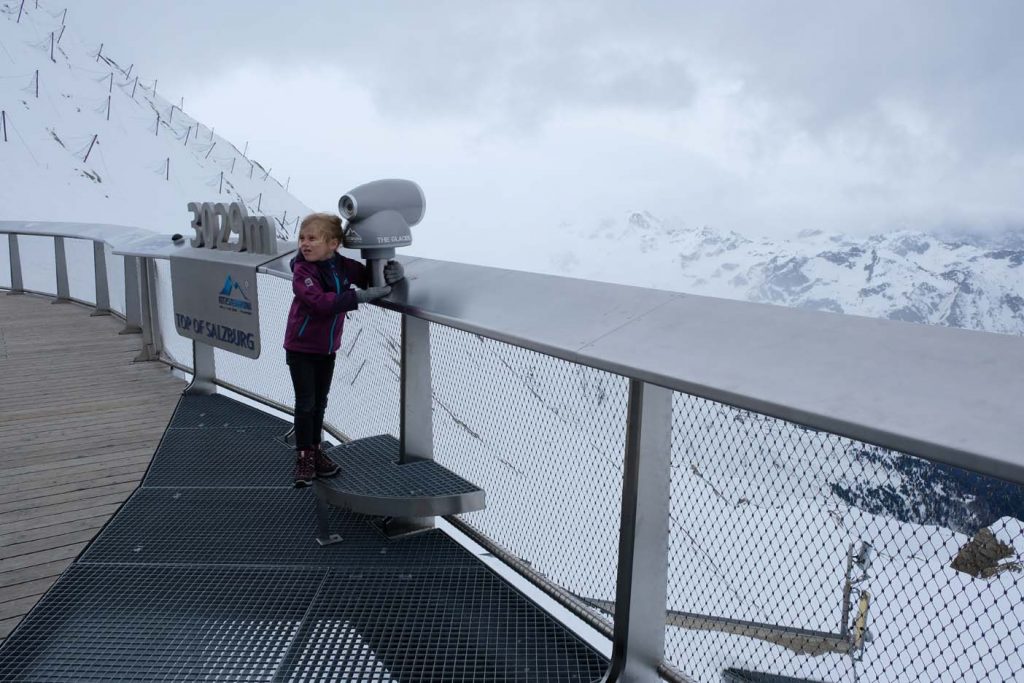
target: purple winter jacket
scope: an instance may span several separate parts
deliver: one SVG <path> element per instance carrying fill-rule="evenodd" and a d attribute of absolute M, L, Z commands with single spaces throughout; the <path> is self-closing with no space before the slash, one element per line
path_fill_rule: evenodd
<path fill-rule="evenodd" d="M 299 252 L 291 263 L 293 273 L 292 284 L 294 297 L 289 312 L 285 332 L 284 349 L 291 351 L 328 355 L 339 349 L 346 311 L 358 309 L 355 291 L 350 290 L 350 285 L 366 288 L 369 273 L 364 264 L 336 253 L 330 259 L 314 262 L 306 261 Z"/>

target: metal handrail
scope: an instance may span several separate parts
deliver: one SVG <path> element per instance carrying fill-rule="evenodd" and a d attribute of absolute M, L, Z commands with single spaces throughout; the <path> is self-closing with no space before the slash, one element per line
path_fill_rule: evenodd
<path fill-rule="evenodd" d="M 384 308 L 509 344 L 822 431 L 1024 485 L 1024 423 L 1016 417 L 1024 399 L 1024 374 L 1005 371 L 1024 366 L 1023 337 L 803 310 L 424 259 L 404 259 L 409 286 L 381 302 Z M 260 272 L 288 278 L 287 256 L 260 268 Z"/>
<path fill-rule="evenodd" d="M 1006 368 L 1024 367 L 1024 338 L 1013 336 L 793 309 L 425 259 L 405 258 L 408 279 L 417 284 L 380 302 L 387 309 L 506 343 L 794 423 L 1024 485 L 1024 423 L 1015 417 L 1024 400 L 1024 373 L 1006 372 Z M 0 233 L 93 239 L 138 259 L 167 258 L 174 250 L 169 237 L 130 227 L 93 224 L 0 221 Z M 287 254 L 258 270 L 275 277 L 290 278 Z M 551 327 L 537 324 L 541 304 L 545 304 Z"/>

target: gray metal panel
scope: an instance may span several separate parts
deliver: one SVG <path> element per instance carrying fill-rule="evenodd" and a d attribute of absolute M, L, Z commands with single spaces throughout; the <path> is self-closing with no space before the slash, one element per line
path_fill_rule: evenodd
<path fill-rule="evenodd" d="M 242 253 L 225 250 L 191 248 L 183 250 L 170 258 L 172 289 L 173 319 L 177 333 L 194 341 L 254 359 L 259 357 L 261 350 L 258 287 L 256 281 L 256 266 L 271 257 L 267 255 Z M 209 363 L 210 372 L 214 369 Z"/>
<path fill-rule="evenodd" d="M 572 360 L 579 360 L 578 350 L 675 298 L 677 293 L 460 264 L 423 260 L 409 261 L 406 266 L 406 280 L 397 284 L 382 305 L 426 319 Z"/>

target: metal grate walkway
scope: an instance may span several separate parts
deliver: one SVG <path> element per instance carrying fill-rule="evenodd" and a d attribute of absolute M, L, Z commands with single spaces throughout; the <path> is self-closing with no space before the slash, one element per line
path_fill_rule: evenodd
<path fill-rule="evenodd" d="M 278 681 L 597 681 L 606 672 L 608 661 L 438 529 L 393 541 L 378 533 L 367 517 L 333 509 L 331 526 L 341 531 L 345 542 L 322 548 L 315 543 L 315 515 L 311 490 L 290 488 L 291 452 L 275 438 L 288 427 L 284 422 L 221 396 L 181 398 L 142 485 L 0 648 L 0 681 L 171 680 Z"/>

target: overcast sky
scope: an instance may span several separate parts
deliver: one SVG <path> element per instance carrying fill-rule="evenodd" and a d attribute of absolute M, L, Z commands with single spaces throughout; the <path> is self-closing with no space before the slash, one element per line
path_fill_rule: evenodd
<path fill-rule="evenodd" d="M 271 167 L 301 200 L 316 209 L 335 210 L 338 196 L 356 184 L 380 177 L 408 177 L 423 185 L 428 199 L 427 223 L 478 231 L 541 229 L 623 220 L 632 210 L 648 210 L 660 217 L 752 234 L 792 234 L 808 228 L 857 233 L 959 227 L 982 231 L 1024 224 L 1024 2 L 993 2 L 742 2 L 321 2 L 245 0 L 91 0 L 70 5 L 68 23 L 83 41 L 104 42 L 104 53 L 159 82 L 160 93 L 241 146 L 248 140 L 250 155 Z"/>

